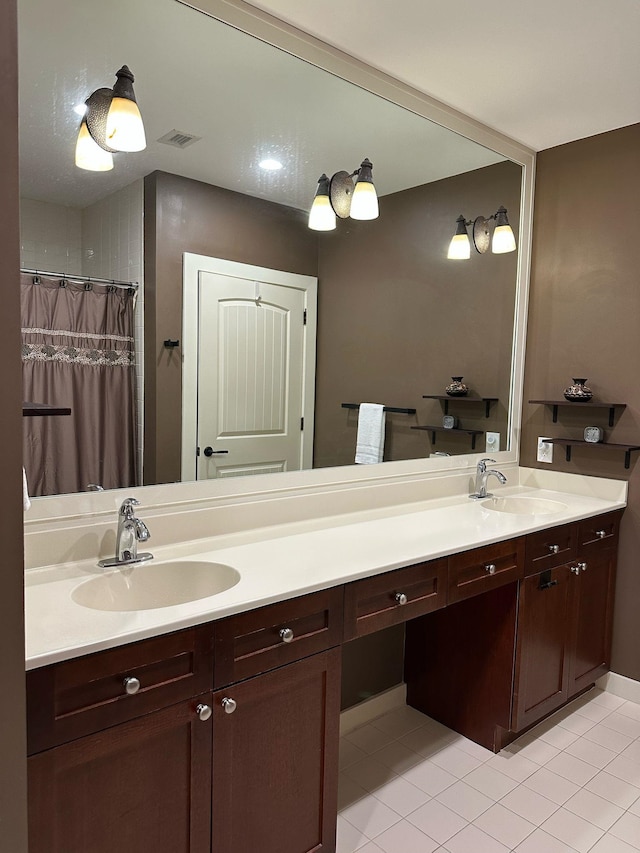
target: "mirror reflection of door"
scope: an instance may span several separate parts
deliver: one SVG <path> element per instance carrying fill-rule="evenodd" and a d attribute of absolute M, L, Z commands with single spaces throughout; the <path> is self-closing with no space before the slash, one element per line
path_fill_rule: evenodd
<path fill-rule="evenodd" d="M 315 311 L 307 312 L 308 287 L 265 280 L 282 276 L 299 280 L 305 286 L 307 277 L 267 271 L 270 275 L 247 278 L 238 275 L 246 265 L 223 262 L 236 268 L 233 275 L 215 272 L 216 259 L 200 258 L 197 280 L 197 353 L 195 365 L 185 360 L 185 373 L 196 368 L 196 447 L 191 450 L 195 453 L 197 480 L 297 470 L 302 468 L 311 451 L 313 423 L 305 419 L 305 412 L 313 411 L 313 384 L 306 381 L 305 372 L 309 348 L 315 349 Z"/>

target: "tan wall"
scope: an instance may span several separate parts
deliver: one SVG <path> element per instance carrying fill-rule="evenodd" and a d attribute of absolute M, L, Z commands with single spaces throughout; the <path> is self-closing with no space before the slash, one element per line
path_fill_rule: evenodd
<path fill-rule="evenodd" d="M 537 436 L 581 437 L 584 425 L 595 424 L 605 427 L 607 440 L 640 444 L 640 249 L 638 207 L 640 192 L 640 124 L 546 150 L 539 154 L 536 186 L 532 278 L 526 358 L 521 464 L 534 466 Z M 640 454 L 633 454 L 630 473 L 625 471 L 622 452 L 597 448 L 575 449 L 571 463 L 566 463 L 562 449 L 555 448 L 554 469 L 629 480 L 629 504 L 622 523 L 614 624 L 613 671 L 640 680 L 640 565 Z M 548 408 L 528 405 L 527 400 L 562 396 L 562 391 L 574 376 L 587 377 L 595 394 L 602 399 L 627 403 L 627 410 L 617 418 L 614 429 L 607 429 L 607 412 L 562 408 L 556 425 Z"/>
<path fill-rule="evenodd" d="M 182 252 L 189 252 L 296 273 L 316 276 L 317 272 L 317 246 L 315 233 L 308 230 L 305 213 L 284 206 L 177 176 L 156 171 L 145 180 L 145 484 L 180 481 L 181 399 L 181 362 L 179 351 L 164 350 L 164 339 L 180 339 L 182 335 Z"/>
<path fill-rule="evenodd" d="M 423 394 L 442 394 L 452 375 L 462 375 L 475 393 L 500 398 L 486 421 L 482 405 L 453 404 L 452 411 L 467 428 L 500 431 L 505 442 L 509 386 L 516 274 L 516 254 L 479 256 L 472 247 L 472 257 L 466 261 L 449 261 L 445 255 L 460 213 L 469 219 L 493 214 L 502 203 L 507 207 L 512 225 L 517 234 L 521 175 L 520 166 L 506 162 L 381 198 L 379 219 L 373 222 L 341 221 L 336 231 L 319 235 L 319 312 L 314 468 L 353 463 L 358 412 L 341 409 L 341 402 L 378 402 L 389 406 L 417 408 L 417 417 L 387 414 L 385 460 L 418 458 L 440 449 L 454 454 L 471 452 L 468 436 L 438 434 L 435 447 L 430 444 L 430 433 L 410 429 L 413 424 L 442 424 L 443 411 L 439 402 L 423 400 Z M 484 436 L 477 447 L 484 450 Z"/>
<path fill-rule="evenodd" d="M 2 416 L 0 420 L 0 499 L 2 506 L 0 517 L 0 540 L 2 547 L 0 574 L 0 680 L 3 698 L 0 714 L 0 850 L 10 853 L 27 853 L 24 675 L 23 574 L 23 553 L 21 491 L 21 410 L 22 384 L 20 363 L 19 274 L 18 137 L 16 4 L 11 0 L 0 4 L 0 107 L 4 128 L 0 138 L 0 195 L 3 213 L 0 231 L 0 289 L 2 293 L 2 309 L 0 313 L 0 337 L 3 353 L 0 362 L 0 387 L 2 391 Z"/>

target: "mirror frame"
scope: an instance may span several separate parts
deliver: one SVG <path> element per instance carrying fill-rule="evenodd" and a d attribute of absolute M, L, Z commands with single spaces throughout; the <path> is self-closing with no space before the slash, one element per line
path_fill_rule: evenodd
<path fill-rule="evenodd" d="M 520 219 L 508 426 L 509 450 L 494 453 L 499 464 L 518 464 L 522 413 L 524 366 L 529 286 L 536 155 L 534 151 L 456 110 L 294 27 L 240 0 L 174 0 L 180 3 L 267 43 L 340 78 L 499 153 L 522 167 Z M 353 465 L 220 480 L 134 487 L 136 492 L 145 492 L 143 499 L 148 506 L 171 503 L 165 488 L 180 489 L 175 499 L 202 500 L 214 499 L 224 502 L 324 491 L 329 488 L 350 488 L 419 479 L 451 473 L 474 473 L 477 460 L 487 453 L 472 453 L 449 457 L 416 459 L 370 465 Z M 35 501 L 25 523 L 112 512 L 124 493 L 134 488 L 103 493 L 87 493 L 49 496 Z"/>

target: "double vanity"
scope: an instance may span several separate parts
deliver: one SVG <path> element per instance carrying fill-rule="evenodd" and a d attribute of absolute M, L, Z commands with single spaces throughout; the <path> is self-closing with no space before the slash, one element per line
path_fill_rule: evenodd
<path fill-rule="evenodd" d="M 625 483 L 553 474 L 513 468 L 497 497 L 471 501 L 460 477 L 452 490 L 425 481 L 426 500 L 362 509 L 354 514 L 294 521 L 224 536 L 161 544 L 153 561 L 115 570 L 97 569 L 95 560 L 31 568 L 27 573 L 27 633 L 30 830 L 31 853 L 112 853 L 113 849 L 187 853 L 249 853 L 305 853 L 335 850 L 342 644 L 399 623 L 406 623 L 405 672 L 408 703 L 494 751 L 592 684 L 608 670 L 618 529 L 627 494 Z M 153 535 L 163 515 L 143 515 Z"/>

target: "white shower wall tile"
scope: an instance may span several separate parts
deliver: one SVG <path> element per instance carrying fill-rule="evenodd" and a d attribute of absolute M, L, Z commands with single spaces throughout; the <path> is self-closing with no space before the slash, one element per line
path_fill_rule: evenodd
<path fill-rule="evenodd" d="M 82 213 L 81 209 L 36 200 L 23 198 L 20 203 L 21 247 L 21 267 L 72 275 L 82 275 Z"/>

